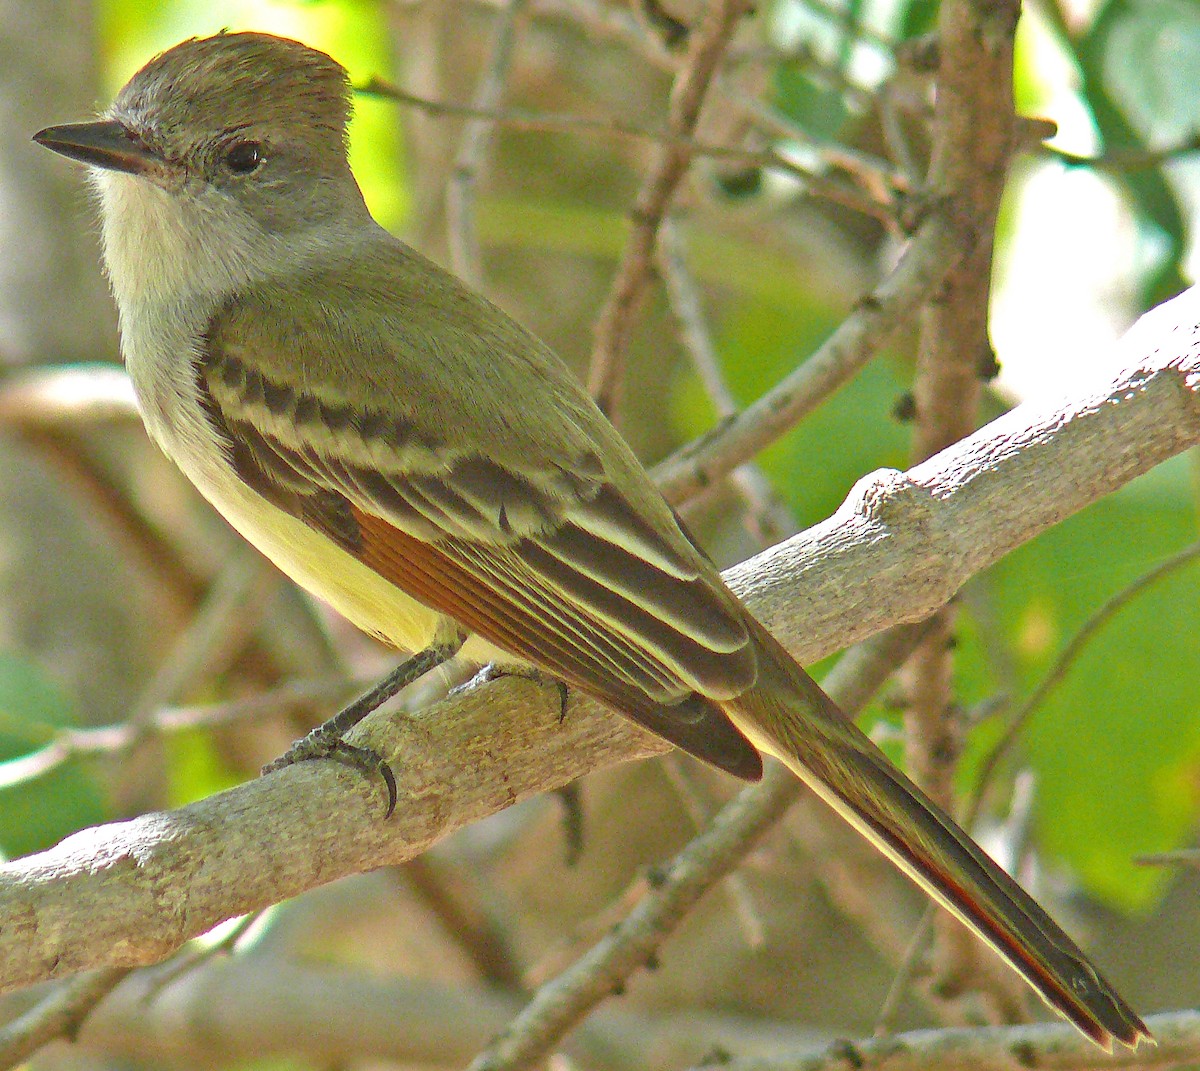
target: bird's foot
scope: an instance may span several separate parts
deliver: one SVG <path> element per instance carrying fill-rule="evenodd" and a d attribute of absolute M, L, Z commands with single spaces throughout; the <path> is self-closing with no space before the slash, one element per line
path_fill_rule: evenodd
<path fill-rule="evenodd" d="M 344 738 L 347 732 L 398 692 L 430 671 L 454 657 L 464 642 L 465 635 L 456 631 L 403 662 L 376 685 L 290 747 L 285 753 L 262 768 L 261 775 L 271 773 L 298 762 L 322 758 L 331 758 L 364 773 L 369 777 L 378 775 L 384 783 L 388 796 L 385 820 L 394 813 L 398 797 L 396 780 L 391 768 L 381 755 L 372 749 L 349 744 Z"/>
<path fill-rule="evenodd" d="M 329 729 L 329 723 L 325 723 L 294 743 L 284 754 L 262 767 L 261 774 L 265 775 L 284 768 L 295 763 L 324 758 L 332 759 L 361 772 L 368 777 L 379 776 L 385 785 L 388 798 L 385 820 L 394 813 L 398 797 L 396 780 L 389 764 L 373 749 L 350 744 L 335 732 Z"/>
<path fill-rule="evenodd" d="M 490 663 L 481 668 L 463 687 L 472 688 L 483 685 L 508 677 L 528 680 L 542 687 L 552 687 L 556 689 L 559 700 L 559 718 L 560 722 L 566 719 L 569 696 L 569 689 L 567 684 L 560 680 L 547 674 L 533 666 Z"/>

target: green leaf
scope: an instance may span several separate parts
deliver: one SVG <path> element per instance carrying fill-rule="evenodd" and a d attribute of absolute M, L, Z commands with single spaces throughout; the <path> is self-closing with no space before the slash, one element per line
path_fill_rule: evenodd
<path fill-rule="evenodd" d="M 811 77 L 807 72 L 792 66 L 777 67 L 775 81 L 777 108 L 813 138 L 819 141 L 829 140 L 837 136 L 844 126 L 849 115 L 845 98 L 836 88 Z"/>
<path fill-rule="evenodd" d="M 1152 144 L 1172 145 L 1196 134 L 1200 128 L 1200 100 L 1196 93 L 1196 71 L 1200 69 L 1200 7 L 1192 0 L 1125 0 L 1112 5 L 1095 44 L 1100 50 L 1098 60 L 1106 88 L 1134 127 Z"/>
<path fill-rule="evenodd" d="M 1136 866 L 1136 855 L 1178 848 L 1190 842 L 1200 810 L 1200 720 L 1195 688 L 1196 636 L 1200 634 L 1200 569 L 1189 566 L 1142 592 L 1101 629 L 1033 717 L 1021 737 L 1022 760 L 1036 776 L 1036 833 L 1044 852 L 1069 864 L 1090 893 L 1115 907 L 1132 911 L 1152 908 L 1170 875 L 1161 869 Z M 1179 459 L 1061 524 L 1008 556 L 987 574 L 985 603 L 993 619 L 988 644 L 1003 636 L 1003 655 L 1015 674 L 1022 699 L 1041 680 L 1069 640 L 1110 596 L 1198 535 L 1188 494 L 1186 465 Z M 991 695 L 998 685 L 994 653 L 989 665 L 981 620 L 968 608 L 958 653 L 960 680 L 967 701 Z M 971 741 L 975 758 L 998 737 L 999 725 L 989 723 Z"/>
<path fill-rule="evenodd" d="M 1179 38 L 1183 52 L 1191 52 L 1200 8 L 1189 0 L 1112 0 L 1101 11 L 1088 32 L 1075 45 L 1084 98 L 1092 113 L 1105 150 L 1144 150 L 1156 143 L 1156 136 L 1168 130 L 1196 133 L 1199 119 L 1194 91 L 1181 96 L 1174 75 L 1157 75 L 1146 65 L 1159 62 L 1160 49 L 1175 47 L 1153 40 L 1167 26 L 1173 27 L 1167 38 Z M 1136 212 L 1147 260 L 1141 295 L 1142 305 L 1147 309 L 1182 290 L 1187 284 L 1183 270 L 1184 244 L 1184 212 L 1162 166 L 1112 173 L 1110 179 L 1129 196 Z M 1172 98 L 1164 122 L 1146 122 L 1147 110 L 1165 98 Z M 1128 46 L 1141 51 L 1138 63 L 1121 53 Z M 1185 70 L 1178 75 L 1185 80 L 1190 72 Z"/>
<path fill-rule="evenodd" d="M 102 795 L 95 781 L 80 764 L 68 763 L 45 775 L 0 791 L 0 849 L 7 858 L 43 850 L 78 829 L 106 819 Z M 0 762 L 18 758 L 49 744 L 58 729 L 79 725 L 72 703 L 59 687 L 37 666 L 15 654 L 0 652 Z"/>

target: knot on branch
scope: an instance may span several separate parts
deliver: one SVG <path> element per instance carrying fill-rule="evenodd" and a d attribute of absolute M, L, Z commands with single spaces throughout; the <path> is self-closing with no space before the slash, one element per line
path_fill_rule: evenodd
<path fill-rule="evenodd" d="M 928 487 L 914 480 L 908 473 L 893 469 L 880 469 L 866 475 L 855 484 L 837 514 L 840 521 L 853 521 L 860 531 L 865 527 L 878 530 L 880 538 L 890 535 L 904 535 L 922 542 L 934 535 L 935 517 Z"/>

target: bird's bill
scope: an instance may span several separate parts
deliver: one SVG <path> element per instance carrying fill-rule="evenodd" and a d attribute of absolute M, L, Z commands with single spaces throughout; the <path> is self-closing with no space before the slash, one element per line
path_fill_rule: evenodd
<path fill-rule="evenodd" d="M 43 129 L 32 137 L 36 143 L 72 159 L 95 167 L 138 175 L 144 175 L 162 168 L 163 160 L 136 135 L 120 122 L 113 120 L 103 120 L 92 122 L 54 126 Z"/>

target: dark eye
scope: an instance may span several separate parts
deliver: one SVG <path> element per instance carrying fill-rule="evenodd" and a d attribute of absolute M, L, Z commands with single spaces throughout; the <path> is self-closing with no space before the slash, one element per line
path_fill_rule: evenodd
<path fill-rule="evenodd" d="M 263 148 L 260 143 L 252 141 L 243 141 L 235 144 L 226 151 L 224 158 L 224 164 L 233 174 L 243 175 L 250 174 L 260 166 L 264 158 Z"/>

